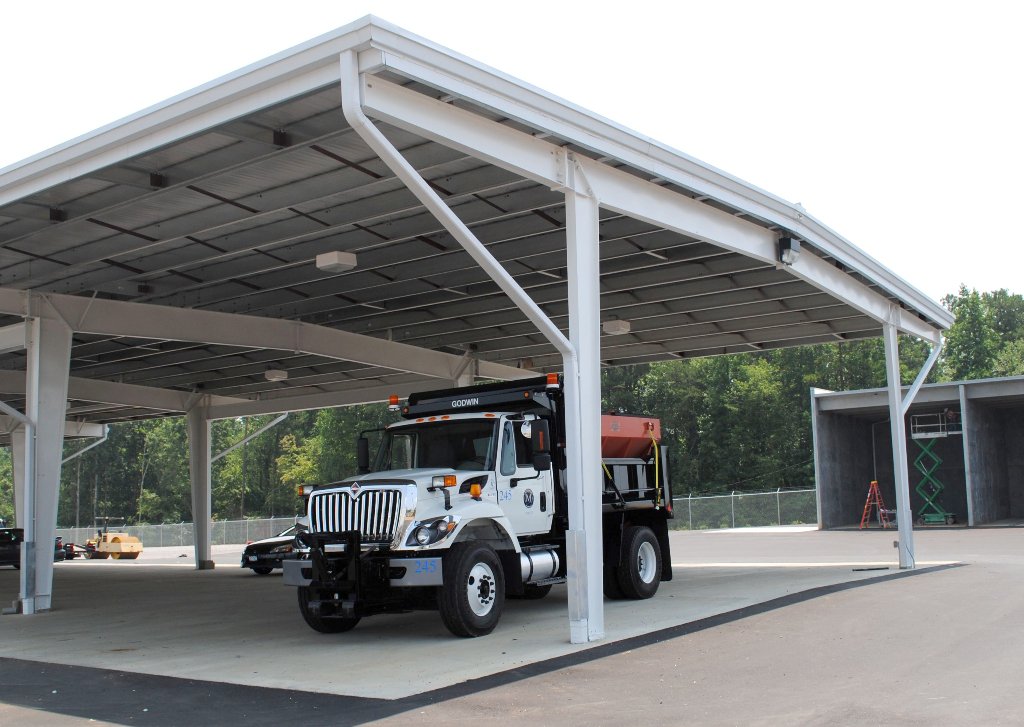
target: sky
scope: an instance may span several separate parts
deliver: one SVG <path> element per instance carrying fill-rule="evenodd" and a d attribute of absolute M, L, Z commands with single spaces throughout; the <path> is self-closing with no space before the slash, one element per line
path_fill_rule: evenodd
<path fill-rule="evenodd" d="M 523 0 L 512 3 L 337 0 L 282 3 L 259 0 L 177 0 L 173 3 L 50 0 L 44 3 L 5 3 L 0 42 L 0 169 L 370 13 L 557 95 L 794 203 L 934 299 L 966 287 L 1024 293 L 1024 234 L 1015 225 L 1024 195 L 1024 41 L 1024 2 L 877 0 L 815 2 L 734 0 L 615 3 Z"/>

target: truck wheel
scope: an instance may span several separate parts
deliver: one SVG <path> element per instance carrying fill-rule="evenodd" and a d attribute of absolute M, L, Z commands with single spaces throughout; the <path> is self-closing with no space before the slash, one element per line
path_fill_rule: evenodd
<path fill-rule="evenodd" d="M 652 597 L 657 591 L 660 583 L 661 565 L 661 551 L 656 537 L 651 529 L 645 526 L 630 526 L 623 534 L 623 541 L 621 562 L 617 569 L 617 580 L 624 596 L 631 599 L 644 599 Z"/>
<path fill-rule="evenodd" d="M 493 548 L 484 543 L 463 543 L 455 545 L 444 562 L 444 583 L 439 589 L 438 605 L 443 623 L 454 635 L 464 637 L 476 637 L 488 634 L 494 629 L 501 615 L 505 598 L 503 573 L 498 557 Z"/>
<path fill-rule="evenodd" d="M 260 567 L 252 567 L 253 573 L 263 576 L 271 574 L 274 568 L 268 567 Z"/>
<path fill-rule="evenodd" d="M 354 628 L 361 619 L 357 617 L 321 617 L 310 609 L 309 603 L 313 591 L 308 587 L 298 587 L 298 600 L 300 611 L 306 623 L 314 630 L 323 633 L 339 633 L 348 631 Z"/>

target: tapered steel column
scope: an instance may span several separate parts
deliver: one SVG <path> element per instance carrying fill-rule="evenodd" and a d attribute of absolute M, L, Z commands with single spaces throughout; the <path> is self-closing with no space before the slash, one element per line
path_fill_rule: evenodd
<path fill-rule="evenodd" d="M 26 342 L 26 417 L 34 426 L 34 442 L 26 442 L 26 457 L 34 460 L 26 475 L 23 510 L 22 580 L 21 611 L 27 614 L 51 609 L 52 601 L 53 556 L 66 410 L 70 353 L 72 333 L 67 324 L 59 318 L 36 317 L 28 319 Z"/>
<path fill-rule="evenodd" d="M 898 334 L 896 327 L 890 323 L 884 323 L 884 332 L 885 356 L 888 387 L 888 398 L 894 469 L 894 480 L 897 503 L 897 513 L 899 565 L 901 569 L 911 569 L 915 567 L 915 561 L 913 537 L 913 515 L 910 504 L 906 436 L 899 361 Z"/>
<path fill-rule="evenodd" d="M 190 476 L 191 480 L 195 562 L 197 570 L 214 569 L 214 562 L 212 558 L 211 537 L 212 502 L 211 471 L 211 443 L 210 432 L 211 422 L 207 417 L 208 409 L 204 401 L 190 408 L 186 416 L 188 425 Z"/>
<path fill-rule="evenodd" d="M 604 638 L 603 599 L 602 494 L 600 427 L 601 420 L 599 256 L 599 207 L 596 198 L 569 190 L 565 195 L 570 339 L 577 354 L 575 371 L 565 370 L 565 378 L 575 377 L 575 385 L 566 384 L 566 450 L 569 461 L 568 493 L 570 530 L 567 534 L 569 581 L 570 640 L 575 644 Z"/>

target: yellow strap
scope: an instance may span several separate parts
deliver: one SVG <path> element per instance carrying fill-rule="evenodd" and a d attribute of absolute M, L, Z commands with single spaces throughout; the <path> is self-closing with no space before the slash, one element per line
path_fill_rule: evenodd
<path fill-rule="evenodd" d="M 606 463 L 602 459 L 602 466 L 606 475 L 613 483 L 614 479 L 611 472 L 608 467 Z"/>

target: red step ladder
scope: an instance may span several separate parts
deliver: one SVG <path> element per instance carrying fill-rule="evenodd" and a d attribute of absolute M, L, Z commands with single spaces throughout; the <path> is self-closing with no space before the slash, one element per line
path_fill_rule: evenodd
<path fill-rule="evenodd" d="M 860 530 L 869 526 L 873 506 L 877 511 L 877 515 L 882 528 L 889 528 L 891 524 L 889 519 L 890 511 L 886 509 L 880 493 L 877 481 L 871 481 L 860 524 Z"/>

